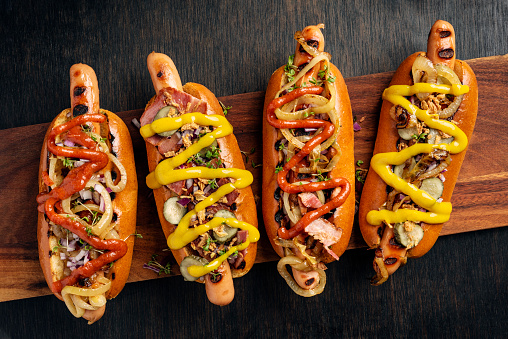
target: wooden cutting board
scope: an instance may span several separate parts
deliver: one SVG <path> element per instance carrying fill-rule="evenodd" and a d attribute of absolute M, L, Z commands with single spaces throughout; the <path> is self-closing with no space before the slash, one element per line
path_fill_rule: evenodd
<path fill-rule="evenodd" d="M 475 129 L 452 199 L 453 211 L 450 221 L 443 226 L 442 234 L 446 235 L 506 226 L 508 213 L 508 127 L 508 107 L 505 95 L 508 91 L 508 55 L 468 60 L 476 74 L 479 87 L 479 111 Z M 36 234 L 37 216 L 35 198 L 38 192 L 38 166 L 41 147 L 48 124 L 39 124 L 0 131 L 0 205 L 3 216 L 0 228 L 0 302 L 50 294 L 39 265 Z M 166 247 L 164 236 L 160 227 L 152 194 L 143 182 L 148 172 L 144 142 L 131 120 L 141 116 L 143 109 L 117 113 L 129 127 L 133 141 L 139 185 L 137 228 L 142 237 L 136 240 L 129 282 L 147 280 L 165 276 L 143 268 L 143 264 L 149 262 L 153 254 L 158 254 L 157 261 L 172 263 L 173 274 L 178 274 L 178 268 Z M 390 82 L 393 72 L 387 72 L 346 79 L 353 112 L 362 129 L 355 133 L 355 161 L 363 160 L 362 168 L 367 168 L 371 157 L 375 139 L 382 92 Z M 246 152 L 246 166 L 254 175 L 253 191 L 257 198 L 261 196 L 262 139 L 261 133 L 264 92 L 254 92 L 218 98 L 227 106 L 232 106 L 228 118 L 232 124 L 241 149 Z M 257 262 L 273 261 L 279 259 L 267 241 L 259 207 L 258 210 L 259 221 L 262 237 L 258 247 Z M 356 223 L 348 249 L 365 247 Z"/>

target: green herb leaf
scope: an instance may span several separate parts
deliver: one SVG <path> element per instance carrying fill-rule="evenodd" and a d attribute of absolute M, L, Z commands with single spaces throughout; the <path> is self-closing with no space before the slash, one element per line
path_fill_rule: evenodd
<path fill-rule="evenodd" d="M 221 105 L 223 112 L 224 115 L 226 116 L 231 108 L 233 107 L 231 106 L 225 106 L 220 100 L 219 103 Z"/>

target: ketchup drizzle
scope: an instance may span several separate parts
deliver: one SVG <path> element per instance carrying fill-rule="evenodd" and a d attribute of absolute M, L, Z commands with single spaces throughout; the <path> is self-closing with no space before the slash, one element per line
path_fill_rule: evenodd
<path fill-rule="evenodd" d="M 283 239 L 290 239 L 302 233 L 306 226 L 321 216 L 342 205 L 350 193 L 350 185 L 347 179 L 341 177 L 337 178 L 330 178 L 329 180 L 298 185 L 288 183 L 287 179 L 287 175 L 292 168 L 299 165 L 312 150 L 334 134 L 335 127 L 331 122 L 319 119 L 291 120 L 281 120 L 276 117 L 275 110 L 283 105 L 296 99 L 297 98 L 306 94 L 321 94 L 324 88 L 315 86 L 311 87 L 298 88 L 278 98 L 273 99 L 269 104 L 267 108 L 267 120 L 269 124 L 276 128 L 282 129 L 307 128 L 323 128 L 322 132 L 308 141 L 300 151 L 289 160 L 277 174 L 277 181 L 279 186 L 284 192 L 291 193 L 313 192 L 325 189 L 341 187 L 341 191 L 327 203 L 317 209 L 307 213 L 289 230 L 284 227 L 278 228 L 278 236 Z"/>
<path fill-rule="evenodd" d="M 48 137 L 47 148 L 53 155 L 74 158 L 86 159 L 90 160 L 81 166 L 72 169 L 64 179 L 61 185 L 46 193 L 41 192 L 36 198 L 39 205 L 39 210 L 43 209 L 49 219 L 56 224 L 60 225 L 79 236 L 84 241 L 99 250 L 108 250 L 97 258 L 76 269 L 68 276 L 53 283 L 52 291 L 59 292 L 66 286 L 73 285 L 80 279 L 88 278 L 104 266 L 124 256 L 128 249 L 127 244 L 122 240 L 114 239 L 102 240 L 95 235 L 89 236 L 84 224 L 73 218 L 58 214 L 55 210 L 55 205 L 61 205 L 61 200 L 65 199 L 82 190 L 93 174 L 106 166 L 109 162 L 108 155 L 95 149 L 97 144 L 91 137 L 82 131 L 81 125 L 90 122 L 103 123 L 107 118 L 101 114 L 86 114 L 75 117 L 71 120 L 52 129 Z M 56 136 L 68 131 L 67 139 L 86 148 L 69 148 L 55 145 Z"/>

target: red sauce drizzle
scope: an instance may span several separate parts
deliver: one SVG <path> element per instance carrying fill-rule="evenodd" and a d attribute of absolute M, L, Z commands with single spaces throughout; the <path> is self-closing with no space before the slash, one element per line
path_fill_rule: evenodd
<path fill-rule="evenodd" d="M 267 120 L 269 124 L 276 128 L 282 129 L 283 128 L 291 129 L 298 128 L 323 128 L 322 132 L 308 141 L 300 151 L 289 160 L 277 174 L 277 181 L 279 186 L 284 192 L 291 193 L 313 192 L 326 189 L 341 187 L 341 191 L 327 203 L 317 209 L 307 213 L 289 230 L 284 227 L 278 228 L 278 236 L 283 239 L 290 239 L 302 233 L 306 226 L 321 216 L 327 214 L 333 209 L 341 206 L 350 194 L 350 185 L 347 179 L 343 178 L 331 178 L 327 181 L 313 182 L 307 184 L 297 185 L 288 183 L 287 179 L 287 175 L 292 168 L 299 165 L 312 150 L 330 137 L 334 133 L 335 127 L 331 122 L 320 119 L 288 120 L 280 120 L 276 118 L 275 110 L 285 104 L 292 101 L 305 94 L 322 94 L 323 87 L 306 87 L 297 89 L 271 101 L 267 108 Z"/>
<path fill-rule="evenodd" d="M 97 258 L 72 271 L 71 275 L 53 283 L 52 291 L 59 292 L 66 286 L 73 285 L 80 279 L 92 276 L 96 272 L 104 266 L 124 256 L 128 248 L 124 241 L 115 239 L 102 240 L 96 236 L 89 236 L 85 225 L 73 218 L 58 214 L 55 210 L 55 205 L 60 205 L 61 200 L 65 199 L 82 190 L 93 174 L 108 165 L 108 155 L 95 149 L 97 144 L 91 137 L 82 131 L 81 125 L 87 122 L 95 122 L 100 123 L 106 121 L 106 117 L 101 114 L 84 114 L 73 119 L 52 129 L 48 137 L 47 149 L 55 155 L 73 158 L 89 159 L 84 165 L 72 169 L 64 179 L 61 185 L 48 192 L 38 194 L 37 199 L 40 211 L 41 207 L 50 220 L 56 224 L 60 225 L 79 236 L 84 241 L 99 250 L 108 250 Z M 87 148 L 69 148 L 55 145 L 56 136 L 68 131 L 67 139 Z"/>

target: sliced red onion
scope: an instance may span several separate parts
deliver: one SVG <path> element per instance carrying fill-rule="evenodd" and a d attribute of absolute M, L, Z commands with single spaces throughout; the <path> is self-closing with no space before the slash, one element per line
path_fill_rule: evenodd
<path fill-rule="evenodd" d="M 197 192 L 199 188 L 197 187 L 199 186 L 194 186 L 193 189 L 193 193 Z"/>
<path fill-rule="evenodd" d="M 103 186 L 99 184 L 95 184 L 94 186 L 94 190 L 98 192 L 99 194 L 102 193 L 103 189 Z"/>
<path fill-rule="evenodd" d="M 82 200 L 86 201 L 92 199 L 92 192 L 88 189 L 84 189 L 80 191 L 79 192 L 80 196 Z"/>
<path fill-rule="evenodd" d="M 312 132 L 317 131 L 317 128 L 304 128 L 304 131 L 307 132 Z"/>
<path fill-rule="evenodd" d="M 90 255 L 88 250 L 86 254 L 86 255 L 83 260 L 83 264 L 86 264 L 90 259 Z"/>
<path fill-rule="evenodd" d="M 94 191 L 92 194 L 93 200 L 95 204 L 99 205 L 100 203 L 101 194 L 98 193 L 100 192 Z"/>
<path fill-rule="evenodd" d="M 105 201 L 103 197 L 101 195 L 100 200 L 100 202 L 99 207 L 100 211 L 104 213 L 105 211 Z"/>
<path fill-rule="evenodd" d="M 79 261 L 86 255 L 86 251 L 82 249 L 74 258 L 75 261 Z"/>
<path fill-rule="evenodd" d="M 211 188 L 212 190 L 211 185 L 207 185 L 203 190 L 204 194 L 208 194 L 211 190 Z"/>
<path fill-rule="evenodd" d="M 417 209 L 421 212 L 427 212 L 427 210 L 423 208 L 422 208 Z"/>
<path fill-rule="evenodd" d="M 401 202 L 406 196 L 406 195 L 402 193 L 401 192 L 398 196 L 398 198 Z"/>
<path fill-rule="evenodd" d="M 427 169 L 426 172 L 428 172 L 432 170 L 437 167 L 437 162 L 432 162 Z"/>
<path fill-rule="evenodd" d="M 131 120 L 132 124 L 138 128 L 139 130 L 141 127 L 139 120 L 136 118 L 135 118 Z"/>
<path fill-rule="evenodd" d="M 186 187 L 188 190 L 191 186 L 192 188 L 193 183 L 193 179 L 189 178 L 191 179 L 187 179 L 186 182 Z"/>
<path fill-rule="evenodd" d="M 108 187 L 106 189 L 107 193 L 111 193 L 112 191 L 112 189 Z"/>
<path fill-rule="evenodd" d="M 160 271 L 160 269 L 156 267 L 151 266 L 146 264 L 143 264 L 143 268 L 151 270 L 157 273 L 161 272 Z"/>
<path fill-rule="evenodd" d="M 71 141 L 66 139 L 66 140 L 63 141 L 63 144 L 68 147 L 74 147 L 75 145 L 75 143 Z"/>
<path fill-rule="evenodd" d="M 62 147 L 63 145 L 63 143 L 61 142 L 55 143 L 56 146 Z"/>
<path fill-rule="evenodd" d="M 444 182 L 445 182 L 446 179 L 443 174 L 439 174 L 439 176 L 438 176 L 441 181 Z"/>
<path fill-rule="evenodd" d="M 76 161 L 75 163 L 74 161 L 74 165 L 75 169 L 77 167 L 79 167 L 85 164 L 85 162 L 80 161 Z"/>
<path fill-rule="evenodd" d="M 71 240 L 73 241 L 68 242 L 66 247 L 67 251 L 72 251 L 76 250 L 76 245 L 77 241 L 75 240 Z"/>
<path fill-rule="evenodd" d="M 66 258 L 66 254 L 62 252 L 60 252 L 60 258 L 61 260 L 65 260 Z"/>
<path fill-rule="evenodd" d="M 361 127 L 359 123 L 355 122 L 354 121 L 353 128 L 354 132 L 357 132 L 361 130 Z"/>
<path fill-rule="evenodd" d="M 89 159 L 79 159 L 79 161 L 84 162 L 89 162 Z"/>
<path fill-rule="evenodd" d="M 177 203 L 181 205 L 183 207 L 185 207 L 189 202 L 190 204 L 191 200 L 190 198 L 183 198 L 177 201 Z"/>
<path fill-rule="evenodd" d="M 181 142 L 183 142 L 183 140 L 186 136 L 190 136 L 190 137 L 192 140 L 193 132 L 192 130 L 185 130 L 181 135 L 180 143 Z"/>
<path fill-rule="evenodd" d="M 322 151 L 321 152 L 322 155 L 326 155 L 328 153 L 328 149 L 325 149 Z"/>

